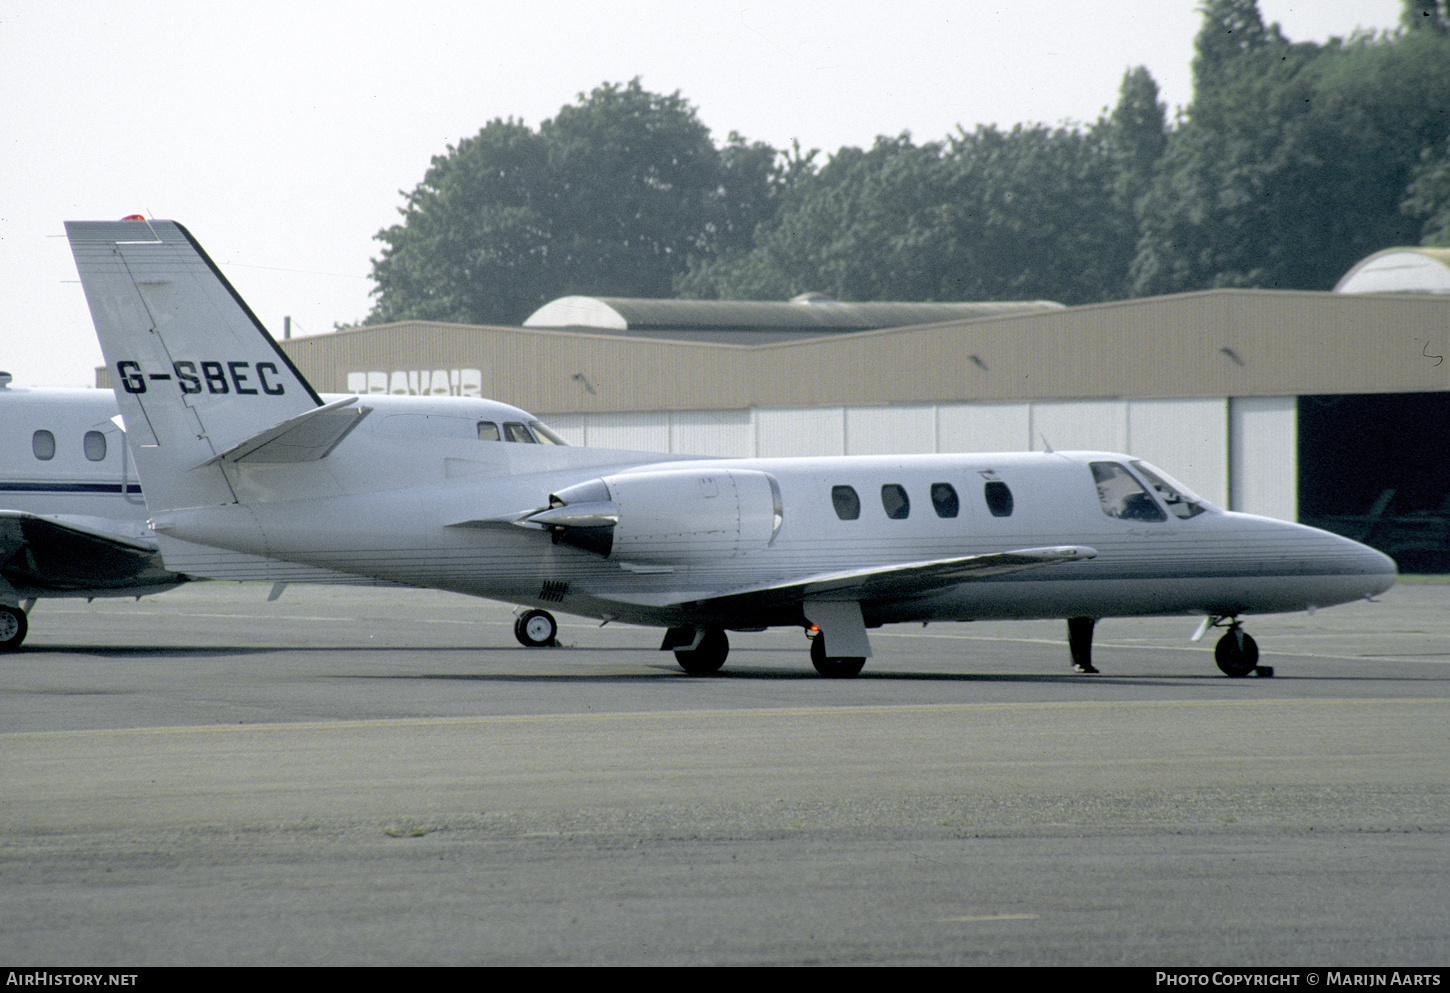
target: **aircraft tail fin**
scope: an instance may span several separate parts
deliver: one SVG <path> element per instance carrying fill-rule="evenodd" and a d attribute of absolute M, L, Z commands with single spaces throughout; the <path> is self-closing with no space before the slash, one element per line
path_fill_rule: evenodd
<path fill-rule="evenodd" d="M 240 445 L 322 405 L 320 398 L 187 230 L 172 221 L 130 220 L 111 222 L 66 222 L 67 234 L 127 430 L 149 506 L 152 511 L 236 502 L 220 458 Z"/>

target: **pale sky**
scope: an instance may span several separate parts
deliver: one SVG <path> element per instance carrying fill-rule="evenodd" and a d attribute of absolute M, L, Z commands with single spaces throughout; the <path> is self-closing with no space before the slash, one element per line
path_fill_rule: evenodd
<path fill-rule="evenodd" d="M 907 131 L 920 141 L 989 123 L 1089 121 L 1113 104 L 1125 69 L 1147 65 L 1171 113 L 1190 100 L 1189 63 L 1200 20 L 1195 0 L 922 0 L 802 2 L 628 0 L 550 3 L 341 0 L 0 0 L 0 367 L 25 386 L 90 386 L 102 360 L 63 232 L 65 219 L 115 219 L 134 213 L 180 221 L 190 229 L 277 338 L 290 314 L 295 335 L 324 333 L 371 310 L 370 261 L 381 249 L 373 235 L 397 222 L 402 191 L 418 185 L 431 159 L 498 116 L 536 125 L 599 84 L 640 77 L 645 89 L 687 97 L 719 143 L 733 130 L 778 147 L 836 149 Z M 1402 0 L 1260 0 L 1260 11 L 1295 41 L 1394 28 Z"/>

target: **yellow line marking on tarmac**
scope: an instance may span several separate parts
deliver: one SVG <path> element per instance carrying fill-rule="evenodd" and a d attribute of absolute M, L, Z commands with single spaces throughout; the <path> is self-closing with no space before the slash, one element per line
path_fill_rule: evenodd
<path fill-rule="evenodd" d="M 592 722 L 614 722 L 738 718 L 746 714 L 757 719 L 804 717 L 842 717 L 911 714 L 1005 711 L 1111 710 L 1158 708 L 1285 707 L 1334 707 L 1346 705 L 1389 705 L 1450 706 L 1450 699 L 1399 698 L 1377 699 L 1342 699 L 1280 700 L 1070 701 L 1027 703 L 924 704 L 842 707 L 777 708 L 525 715 L 490 715 L 455 717 L 283 722 L 253 724 L 10 732 L 0 733 L 0 742 L 22 739 L 216 733 L 249 733 L 261 731 L 343 730 L 377 728 L 471 726 Z"/>
<path fill-rule="evenodd" d="M 981 915 L 950 917 L 936 919 L 936 923 L 988 922 L 993 921 L 1020 920 L 1038 920 L 1040 915 L 1032 914 L 1000 914 L 998 915 Z"/>

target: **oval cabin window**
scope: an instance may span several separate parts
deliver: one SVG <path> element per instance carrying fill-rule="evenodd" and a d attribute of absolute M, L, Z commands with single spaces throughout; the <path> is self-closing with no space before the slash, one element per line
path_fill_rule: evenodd
<path fill-rule="evenodd" d="M 41 460 L 53 460 L 56 450 L 56 445 L 53 433 L 43 429 L 34 432 L 32 439 L 32 446 L 35 457 Z"/>
<path fill-rule="evenodd" d="M 89 460 L 95 462 L 103 461 L 107 454 L 107 441 L 105 435 L 98 431 L 87 431 L 83 438 L 83 446 L 85 457 Z"/>
<path fill-rule="evenodd" d="M 984 490 L 985 501 L 991 514 L 996 517 L 1006 517 L 1011 516 L 1013 509 L 1013 495 L 1005 482 L 997 481 L 990 481 L 985 483 Z"/>
<path fill-rule="evenodd" d="M 909 516 L 910 508 L 909 498 L 904 488 L 898 484 L 884 484 L 881 489 L 881 496 L 882 504 L 888 518 L 895 520 L 905 519 Z"/>

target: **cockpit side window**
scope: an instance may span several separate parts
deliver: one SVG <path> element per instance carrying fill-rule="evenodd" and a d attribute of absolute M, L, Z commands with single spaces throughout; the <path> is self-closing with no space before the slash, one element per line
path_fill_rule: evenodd
<path fill-rule="evenodd" d="M 958 495 L 953 486 L 948 483 L 932 483 L 930 489 L 930 494 L 935 512 L 939 518 L 954 518 L 958 516 L 960 507 Z"/>
<path fill-rule="evenodd" d="M 837 485 L 832 487 L 831 495 L 834 508 L 837 515 L 841 520 L 857 520 L 860 515 L 860 501 L 857 492 L 850 485 Z"/>
<path fill-rule="evenodd" d="M 1123 465 L 1111 462 L 1092 462 L 1090 466 L 1102 508 L 1107 516 L 1123 520 L 1161 522 L 1167 519 L 1163 511 L 1141 485 Z"/>
<path fill-rule="evenodd" d="M 500 434 L 497 423 L 490 421 L 479 421 L 477 425 L 477 431 L 478 439 L 485 441 L 500 441 Z"/>
<path fill-rule="evenodd" d="M 910 500 L 904 488 L 898 484 L 884 484 L 881 488 L 881 498 L 883 507 L 889 519 L 900 520 L 908 518 L 910 511 Z"/>
<path fill-rule="evenodd" d="M 1131 464 L 1155 492 L 1171 513 L 1181 519 L 1189 519 L 1206 512 L 1205 502 L 1179 483 L 1140 460 L 1135 460 Z"/>

